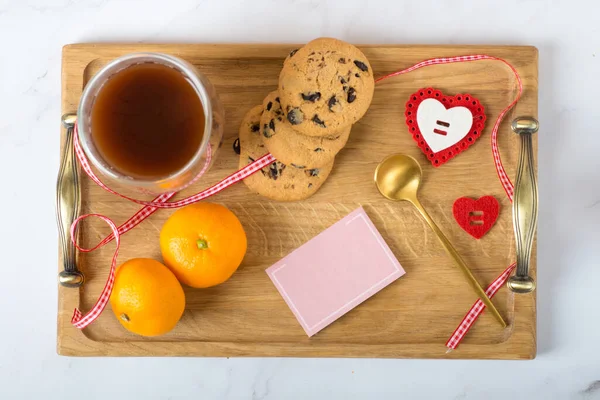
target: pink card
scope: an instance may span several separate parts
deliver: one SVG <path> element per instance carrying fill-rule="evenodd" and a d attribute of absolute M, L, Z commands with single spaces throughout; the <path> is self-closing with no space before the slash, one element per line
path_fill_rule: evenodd
<path fill-rule="evenodd" d="M 307 334 L 312 336 L 404 274 L 405 272 L 361 206 L 360 207 L 267 269 L 267 273 Z"/>

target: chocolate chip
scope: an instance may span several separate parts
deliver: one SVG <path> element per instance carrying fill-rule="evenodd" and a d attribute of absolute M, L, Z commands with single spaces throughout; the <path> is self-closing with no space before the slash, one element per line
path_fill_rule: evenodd
<path fill-rule="evenodd" d="M 316 177 L 318 176 L 320 171 L 318 168 L 313 168 L 315 169 L 311 169 L 305 170 L 305 174 L 309 177 Z"/>
<path fill-rule="evenodd" d="M 267 124 L 264 124 L 263 127 L 263 136 L 266 138 L 271 138 L 274 134 L 274 129 L 271 128 L 271 123 Z M 272 120 L 271 121 L 272 123 Z"/>
<path fill-rule="evenodd" d="M 340 58 L 338 61 L 339 63 L 346 64 L 346 62 L 345 58 Z"/>
<path fill-rule="evenodd" d="M 344 91 L 347 91 L 348 90 L 348 86 L 344 86 L 342 87 Z"/>
<path fill-rule="evenodd" d="M 313 103 L 321 98 L 321 93 L 319 92 L 310 92 L 306 94 L 302 93 L 301 95 L 303 99 L 303 100 L 313 102 Z"/>
<path fill-rule="evenodd" d="M 290 58 L 294 56 L 299 49 L 296 49 L 292 50 L 289 54 L 289 56 Z"/>
<path fill-rule="evenodd" d="M 271 101 L 267 104 L 266 109 L 268 111 L 270 111 L 272 107 L 272 105 L 273 105 Z"/>
<path fill-rule="evenodd" d="M 355 77 L 360 78 L 360 77 L 359 73 L 355 73 Z"/>
<path fill-rule="evenodd" d="M 313 122 L 323 128 L 326 128 L 325 122 L 319 119 L 318 115 L 316 114 L 315 114 L 312 119 Z"/>
<path fill-rule="evenodd" d="M 356 93 L 355 89 L 351 87 L 348 91 L 347 98 L 348 103 L 352 103 L 356 98 Z"/>
<path fill-rule="evenodd" d="M 310 53 L 309 56 L 315 55 L 315 52 L 314 51 Z"/>
<path fill-rule="evenodd" d="M 297 165 L 293 163 L 290 164 L 290 165 L 296 168 L 301 169 L 305 169 L 305 166 L 303 165 Z"/>
<path fill-rule="evenodd" d="M 274 180 L 277 180 L 281 175 L 286 166 L 278 161 L 277 161 L 273 163 L 269 166 L 269 168 L 268 177 Z"/>
<path fill-rule="evenodd" d="M 277 120 L 281 122 L 283 121 L 283 118 L 280 116 L 279 117 L 278 115 Z"/>
<path fill-rule="evenodd" d="M 340 82 L 341 84 L 345 84 L 348 82 L 342 77 L 340 77 Z"/>
<path fill-rule="evenodd" d="M 280 103 L 280 99 L 281 98 L 277 97 L 275 99 L 276 102 Z"/>
<path fill-rule="evenodd" d="M 315 148 L 314 151 L 315 152 L 322 152 L 326 151 L 322 148 L 318 147 L 319 148 Z"/>
<path fill-rule="evenodd" d="M 252 124 L 250 128 L 251 132 L 258 132 L 260 128 L 259 124 Z"/>
<path fill-rule="evenodd" d="M 340 108 L 340 104 L 335 95 L 328 100 L 328 107 L 330 111 L 335 112 L 341 111 Z"/>
<path fill-rule="evenodd" d="M 240 142 L 239 138 L 235 138 L 237 139 L 233 142 L 233 148 L 234 152 L 238 155 L 241 153 L 241 149 Z"/>
<path fill-rule="evenodd" d="M 323 57 L 322 56 L 321 61 L 325 61 L 325 58 Z"/>
<path fill-rule="evenodd" d="M 272 164 L 269 169 L 269 177 L 274 180 L 277 180 L 279 176 L 279 171 L 276 166 L 275 164 Z"/>
<path fill-rule="evenodd" d="M 314 185 L 311 183 L 310 183 L 308 184 L 308 188 L 310 188 Z"/>
<path fill-rule="evenodd" d="M 288 121 L 293 125 L 297 125 L 303 122 L 304 120 L 304 115 L 300 109 L 298 108 L 293 108 L 288 112 L 287 117 Z"/>
<path fill-rule="evenodd" d="M 272 118 L 271 121 L 269 123 L 269 128 L 273 130 L 275 133 L 275 126 L 274 121 Z"/>
<path fill-rule="evenodd" d="M 356 60 L 355 59 L 354 63 L 361 71 L 366 72 L 368 71 L 368 68 L 366 64 L 360 61 Z"/>
<path fill-rule="evenodd" d="M 337 103 L 337 99 L 336 99 L 335 95 L 331 97 L 328 101 L 328 106 L 330 109 Z"/>

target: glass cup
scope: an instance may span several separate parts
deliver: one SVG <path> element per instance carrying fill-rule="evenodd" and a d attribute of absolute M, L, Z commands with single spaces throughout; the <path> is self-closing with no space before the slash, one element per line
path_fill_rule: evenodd
<path fill-rule="evenodd" d="M 79 105 L 77 115 L 78 133 L 81 146 L 92 165 L 105 177 L 121 186 L 125 186 L 138 192 L 156 194 L 181 190 L 193 183 L 210 168 L 215 159 L 216 153 L 222 142 L 222 136 L 224 112 L 223 107 L 213 86 L 207 78 L 188 62 L 173 56 L 157 53 L 132 53 L 116 59 L 105 66 L 89 81 L 84 90 Z M 151 179 L 129 176 L 121 172 L 109 163 L 101 154 L 95 144 L 91 125 L 92 109 L 95 101 L 103 86 L 111 76 L 128 67 L 143 63 L 155 63 L 170 67 L 180 72 L 196 92 L 201 102 L 205 117 L 204 132 L 198 132 L 204 136 L 191 160 L 180 169 L 168 175 Z"/>

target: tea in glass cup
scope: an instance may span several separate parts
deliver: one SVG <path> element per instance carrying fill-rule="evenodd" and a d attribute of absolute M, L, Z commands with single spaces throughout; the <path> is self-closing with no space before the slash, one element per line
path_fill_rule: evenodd
<path fill-rule="evenodd" d="M 101 174 L 120 184 L 145 192 L 160 193 L 180 190 L 194 181 L 209 168 L 214 160 L 222 138 L 223 109 L 214 88 L 207 78 L 186 61 L 165 54 L 153 53 L 134 53 L 114 60 L 99 71 L 86 86 L 80 102 L 77 117 L 79 139 L 82 147 L 91 164 L 99 170 Z"/>

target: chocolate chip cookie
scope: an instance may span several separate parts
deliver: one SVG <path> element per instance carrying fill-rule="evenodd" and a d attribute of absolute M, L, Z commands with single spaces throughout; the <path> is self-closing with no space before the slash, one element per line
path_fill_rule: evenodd
<path fill-rule="evenodd" d="M 279 93 L 286 119 L 300 133 L 311 136 L 325 136 L 349 126 L 359 120 L 366 112 L 372 100 L 374 89 L 373 71 L 365 55 L 353 45 L 336 39 L 320 38 L 310 42 L 298 50 L 291 53 L 285 61 L 279 79 Z"/>
<path fill-rule="evenodd" d="M 244 179 L 244 183 L 253 191 L 268 198 L 279 201 L 295 201 L 308 198 L 317 191 L 328 177 L 333 166 L 332 162 L 320 168 L 302 169 L 287 165 L 279 161 L 275 162 Z M 263 109 L 262 104 L 251 109 L 244 118 L 239 130 L 240 150 L 239 168 L 242 168 L 268 152 L 262 140 L 262 134 L 260 130 L 260 120 Z"/>
<path fill-rule="evenodd" d="M 351 126 L 347 127 L 336 133 L 328 136 L 318 137 L 307 136 L 299 133 L 292 128 L 282 109 L 277 90 L 267 96 L 263 103 L 263 112 L 260 123 L 260 131 L 263 137 L 263 141 L 269 151 L 281 162 L 301 168 L 319 168 L 332 162 L 337 154 L 345 145 L 350 134 Z"/>

